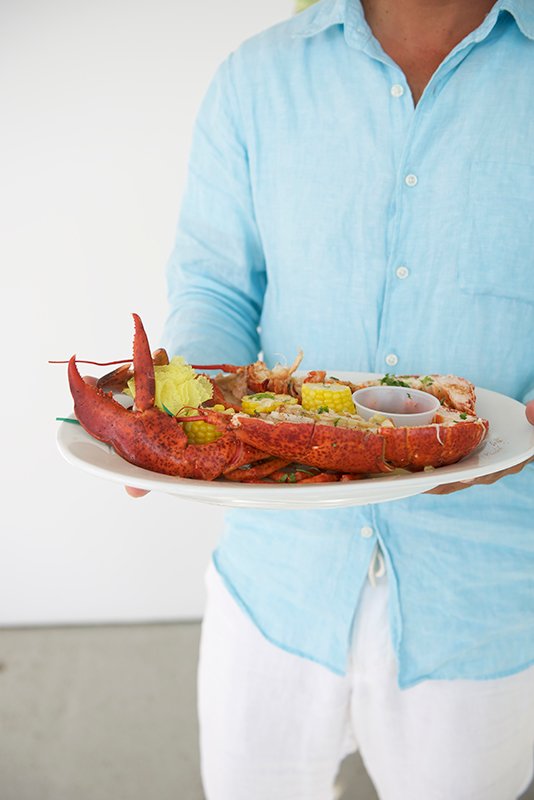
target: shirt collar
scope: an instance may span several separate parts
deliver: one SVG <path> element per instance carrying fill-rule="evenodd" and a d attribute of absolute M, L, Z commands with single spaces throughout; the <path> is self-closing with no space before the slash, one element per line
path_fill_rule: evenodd
<path fill-rule="evenodd" d="M 325 0 L 298 15 L 297 20 L 302 24 L 295 26 L 294 35 L 305 38 L 314 36 L 335 25 L 344 25 L 347 32 L 353 39 L 366 40 L 370 38 L 371 33 L 364 16 L 360 0 Z M 534 40 L 534 5 L 531 0 L 498 0 L 490 13 L 496 15 L 501 11 L 507 11 L 513 16 L 520 31 L 527 37 Z"/>
<path fill-rule="evenodd" d="M 345 23 L 346 0 L 323 0 L 323 2 L 313 5 L 307 10 L 298 14 L 295 20 L 294 35 L 305 38 L 314 36 L 333 26 Z"/>
<path fill-rule="evenodd" d="M 534 40 L 534 5 L 531 0 L 503 0 L 497 3 L 500 10 L 508 11 L 513 16 L 520 31 L 529 39 Z"/>

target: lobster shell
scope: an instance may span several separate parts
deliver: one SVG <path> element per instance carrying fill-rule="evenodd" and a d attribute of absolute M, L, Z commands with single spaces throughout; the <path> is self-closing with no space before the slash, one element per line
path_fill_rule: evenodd
<path fill-rule="evenodd" d="M 322 469 L 354 473 L 373 473 L 388 472 L 395 468 L 405 468 L 416 471 L 428 466 L 438 467 L 454 463 L 470 454 L 485 438 L 490 424 L 485 420 L 467 421 L 449 425 L 436 425 L 394 428 L 382 427 L 375 430 L 364 430 L 340 428 L 314 422 L 272 422 L 261 419 L 236 415 L 233 421 L 237 436 L 244 442 L 270 454 Z"/>

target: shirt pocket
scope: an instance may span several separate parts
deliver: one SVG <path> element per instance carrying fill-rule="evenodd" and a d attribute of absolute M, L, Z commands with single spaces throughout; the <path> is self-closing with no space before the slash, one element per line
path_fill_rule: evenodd
<path fill-rule="evenodd" d="M 468 293 L 487 294 L 534 303 L 534 166 L 518 163 L 507 163 L 488 161 L 474 161 L 471 167 L 466 214 L 467 220 L 467 247 L 462 249 L 458 263 L 458 278 L 460 288 Z"/>

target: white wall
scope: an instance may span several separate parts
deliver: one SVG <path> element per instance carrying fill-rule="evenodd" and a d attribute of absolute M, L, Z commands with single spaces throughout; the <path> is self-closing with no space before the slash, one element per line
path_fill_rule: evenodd
<path fill-rule="evenodd" d="M 172 245 L 195 113 L 211 75 L 227 53 L 248 36 L 292 14 L 292 0 L 127 0 L 21 0 L 3 5 L 0 29 L 0 340 L 2 344 L 0 558 L 0 625 L 70 622 L 190 618 L 201 615 L 203 602 L 202 574 L 221 527 L 222 511 L 156 494 L 135 502 L 118 486 L 88 476 L 64 463 L 55 449 L 56 417 L 72 410 L 64 366 L 48 366 L 47 359 L 77 354 L 103 361 L 131 353 L 131 311 L 139 311 L 153 340 L 159 338 L 166 310 L 164 267 Z"/>

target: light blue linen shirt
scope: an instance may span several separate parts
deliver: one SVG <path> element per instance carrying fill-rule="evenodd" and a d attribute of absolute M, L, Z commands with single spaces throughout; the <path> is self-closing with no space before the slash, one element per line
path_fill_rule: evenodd
<path fill-rule="evenodd" d="M 358 0 L 324 0 L 305 12 L 247 41 L 221 65 L 202 106 L 194 135 L 189 176 L 175 250 L 168 267 L 171 312 L 165 330 L 164 345 L 195 363 L 249 363 L 261 350 L 269 364 L 305 349 L 304 368 L 406 373 L 453 373 L 524 401 L 534 397 L 534 11 L 531 0 L 500 0 L 482 23 L 450 53 L 433 76 L 416 108 L 404 75 L 371 35 Z M 214 561 L 230 590 L 266 637 L 283 648 L 316 661 L 341 674 L 345 671 L 355 611 L 375 546 L 379 543 L 389 569 L 391 629 L 402 688 L 429 678 L 492 678 L 519 671 L 534 662 L 534 467 L 489 486 L 479 486 L 447 496 L 426 495 L 383 505 L 312 511 L 231 511 Z"/>

